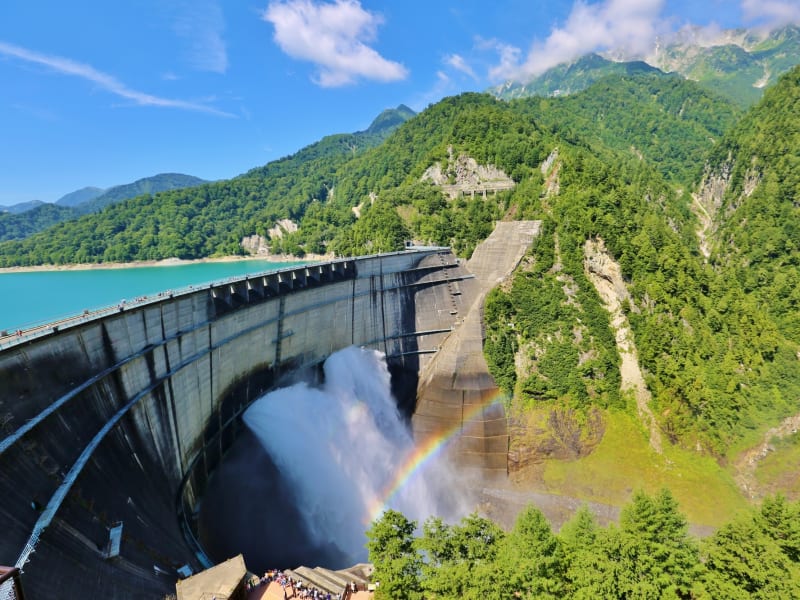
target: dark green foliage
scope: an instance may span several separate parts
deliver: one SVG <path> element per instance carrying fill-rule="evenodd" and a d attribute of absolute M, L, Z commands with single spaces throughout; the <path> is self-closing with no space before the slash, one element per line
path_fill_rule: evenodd
<path fill-rule="evenodd" d="M 416 540 L 416 545 L 423 559 L 421 570 L 421 587 L 425 598 L 473 598 L 483 587 L 478 581 L 488 575 L 491 579 L 495 576 L 491 572 L 496 560 L 498 546 L 502 544 L 505 534 L 495 523 L 474 514 L 462 519 L 460 524 L 449 526 L 439 518 L 431 517 L 423 524 L 423 535 Z"/>
<path fill-rule="evenodd" d="M 375 566 L 372 579 L 381 582 L 376 594 L 376 598 L 399 599 L 407 599 L 420 598 L 419 571 L 421 564 L 420 558 L 415 549 L 413 534 L 416 527 L 416 522 L 407 520 L 401 513 L 390 509 L 385 512 L 367 531 L 369 559 Z"/>
<path fill-rule="evenodd" d="M 741 516 L 720 528 L 704 545 L 704 558 L 707 571 L 705 585 L 712 597 L 765 599 L 772 598 L 800 598 L 800 566 L 797 553 L 797 519 L 799 507 L 797 503 L 789 505 L 781 497 L 765 499 L 760 511 Z"/>
<path fill-rule="evenodd" d="M 332 245 L 334 251 L 341 255 L 357 255 L 381 253 L 401 250 L 404 246 L 404 242 L 410 238 L 409 232 L 398 214 L 391 205 L 385 202 L 376 202 L 365 210 L 361 217 L 352 228 L 347 229 L 335 239 Z"/>
<path fill-rule="evenodd" d="M 661 490 L 654 499 L 641 492 L 635 494 L 632 503 L 625 507 L 620 518 L 620 528 L 609 545 L 609 556 L 616 567 L 613 572 L 614 581 L 619 597 L 658 598 L 691 598 L 694 583 L 699 580 L 702 572 L 698 546 L 688 535 L 688 526 L 685 518 L 678 510 L 677 503 L 668 490 Z"/>
<path fill-rule="evenodd" d="M 562 598 L 564 594 L 565 563 L 560 541 L 552 532 L 549 524 L 540 510 L 529 505 L 518 515 L 513 529 L 505 539 L 498 552 L 497 566 L 500 576 L 498 580 L 506 588 L 502 593 L 512 596 L 518 595 L 525 598 Z"/>
<path fill-rule="evenodd" d="M 206 183 L 206 181 L 197 177 L 176 173 L 163 173 L 157 175 L 140 179 L 130 184 L 119 185 L 108 189 L 97 196 L 75 206 L 79 214 L 87 214 L 97 212 L 106 206 L 142 195 L 154 194 L 159 192 L 193 187 Z"/>
<path fill-rule="evenodd" d="M 598 598 L 688 599 L 697 598 L 796 598 L 800 592 L 800 570 L 794 541 L 800 504 L 767 497 L 762 508 L 740 516 L 722 527 L 701 546 L 688 532 L 687 523 L 669 490 L 663 490 L 652 496 L 639 491 L 622 511 L 619 526 L 599 527 L 586 507 L 581 508 L 556 536 L 540 511 L 530 505 L 519 514 L 513 529 L 507 535 L 486 519 L 473 515 L 452 526 L 435 517 L 427 520 L 420 536 L 413 540 L 413 524 L 392 510 L 377 521 L 368 532 L 370 555 L 382 597 L 410 597 L 405 589 L 426 598 L 564 598 L 588 600 Z M 398 595 L 384 594 L 390 588 Z"/>
<path fill-rule="evenodd" d="M 793 340 L 800 342 L 800 120 L 800 67 L 782 77 L 780 84 L 765 93 L 763 101 L 751 110 L 714 151 L 710 163 L 713 171 L 730 170 L 730 183 L 720 208 L 721 221 L 712 259 L 719 270 L 738 280 L 743 292 L 754 294 L 778 321 L 782 329 Z"/>
<path fill-rule="evenodd" d="M 594 144 L 599 141 L 608 147 L 636 156 L 640 155 L 657 168 L 665 178 L 685 184 L 697 176 L 706 155 L 713 145 L 734 123 L 741 112 L 735 105 L 681 77 L 661 74 L 642 74 L 634 77 L 617 75 L 601 79 L 583 93 L 561 98 L 528 98 L 520 101 L 539 123 L 558 130 L 559 134 L 589 140 Z"/>
<path fill-rule="evenodd" d="M 76 210 L 70 207 L 46 203 L 21 213 L 0 213 L 0 241 L 15 240 L 20 240 L 54 225 L 60 222 L 75 218 L 77 214 Z"/>
<path fill-rule="evenodd" d="M 202 184 L 204 180 L 192 176 L 169 173 L 141 179 L 131 184 L 119 185 L 104 191 L 97 188 L 85 188 L 64 196 L 55 204 L 43 204 L 23 213 L 14 215 L 8 214 L 0 214 L 0 241 L 20 240 L 62 222 L 73 220 L 82 215 L 98 212 L 104 207 L 139 195 L 189 187 Z"/>

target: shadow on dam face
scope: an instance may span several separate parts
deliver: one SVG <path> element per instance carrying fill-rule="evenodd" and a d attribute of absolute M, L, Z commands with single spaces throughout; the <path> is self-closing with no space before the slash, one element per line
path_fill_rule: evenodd
<path fill-rule="evenodd" d="M 295 568 L 300 565 L 323 566 L 336 569 L 345 568 L 366 558 L 351 555 L 333 543 L 320 542 L 309 532 L 296 490 L 287 474 L 281 470 L 257 437 L 247 426 L 243 426 L 240 433 L 209 480 L 200 504 L 197 525 L 199 540 L 210 559 L 217 563 L 242 552 L 249 570 L 259 574 L 270 569 Z M 409 371 L 407 367 L 416 365 L 416 361 L 407 361 L 403 367 L 389 362 L 388 369 L 391 375 L 391 392 L 402 420 L 409 427 L 414 406 L 417 377 L 416 369 Z M 296 375 L 283 379 L 288 382 L 303 382 L 316 387 L 322 383 L 322 369 L 305 371 L 302 376 Z M 320 486 L 318 493 L 323 499 L 331 491 Z M 353 523 L 360 531 L 367 528 L 363 523 Z M 306 443 L 315 444 L 317 440 L 307 438 Z"/>
<path fill-rule="evenodd" d="M 348 558 L 334 547 L 321 547 L 312 539 L 304 525 L 294 490 L 254 434 L 245 428 L 210 480 L 202 503 L 198 525 L 201 542 L 212 560 L 219 562 L 242 552 L 249 570 L 258 573 L 274 568 L 291 568 L 302 564 L 344 566 Z"/>

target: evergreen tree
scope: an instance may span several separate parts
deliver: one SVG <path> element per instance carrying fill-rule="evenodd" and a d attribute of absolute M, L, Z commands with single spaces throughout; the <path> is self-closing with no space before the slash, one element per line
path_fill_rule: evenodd
<path fill-rule="evenodd" d="M 416 550 L 413 536 L 417 526 L 416 522 L 408 519 L 400 512 L 389 509 L 373 523 L 366 533 L 368 540 L 367 545 L 369 560 L 376 566 L 371 578 L 378 583 L 376 598 L 411 600 L 420 598 L 419 570 L 422 562 Z"/>
<path fill-rule="evenodd" d="M 758 517 L 747 515 L 721 527 L 706 543 L 704 549 L 706 571 L 704 584 L 712 598 L 751 599 L 765 600 L 779 598 L 800 598 L 800 573 L 797 565 L 790 560 L 775 541 L 769 537 L 757 523 Z"/>
<path fill-rule="evenodd" d="M 565 565 L 563 552 L 559 539 L 553 534 L 548 522 L 540 510 L 529 504 L 517 517 L 514 527 L 504 540 L 498 552 L 497 560 L 498 582 L 503 587 L 498 589 L 501 598 L 519 594 L 522 598 L 563 598 Z"/>

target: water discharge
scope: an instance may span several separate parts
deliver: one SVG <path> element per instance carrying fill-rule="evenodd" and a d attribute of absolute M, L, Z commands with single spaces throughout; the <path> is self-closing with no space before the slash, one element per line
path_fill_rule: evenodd
<path fill-rule="evenodd" d="M 398 489 L 396 485 L 397 474 L 415 453 L 415 443 L 391 393 L 389 372 L 382 353 L 351 346 L 330 356 L 324 364 L 324 382 L 319 388 L 302 383 L 276 390 L 257 400 L 244 414 L 244 422 L 258 438 L 277 467 L 285 484 L 290 486 L 309 536 L 320 546 L 335 547 L 348 561 L 355 562 L 366 559 L 365 531 L 379 506 L 392 507 L 420 523 L 433 514 L 451 522 L 471 511 L 469 500 L 445 459 L 427 461 Z"/>

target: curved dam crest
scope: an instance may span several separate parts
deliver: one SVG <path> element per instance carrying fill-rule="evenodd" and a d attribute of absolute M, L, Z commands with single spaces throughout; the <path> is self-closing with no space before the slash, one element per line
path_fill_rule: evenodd
<path fill-rule="evenodd" d="M 27 597 L 51 598 L 55 590 L 68 597 L 144 598 L 172 592 L 179 573 L 196 572 L 206 566 L 202 550 L 193 544 L 198 506 L 209 477 L 242 429 L 240 414 L 255 399 L 275 386 L 281 375 L 298 368 L 318 366 L 330 353 L 352 344 L 383 351 L 395 382 L 414 396 L 418 378 L 479 297 L 471 288 L 476 277 L 445 248 L 417 248 L 397 253 L 307 265 L 153 299 L 89 321 L 63 323 L 33 338 L 0 349 L 0 514 L 5 525 L 0 542 L 0 564 L 21 566 Z"/>

